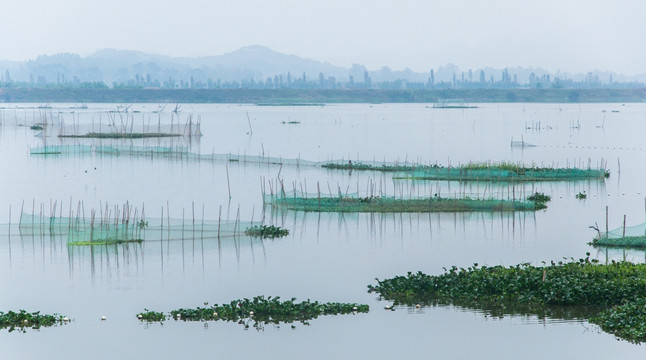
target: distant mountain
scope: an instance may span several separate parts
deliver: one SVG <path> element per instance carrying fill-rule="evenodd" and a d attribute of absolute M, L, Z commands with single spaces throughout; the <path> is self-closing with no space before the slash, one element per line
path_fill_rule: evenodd
<path fill-rule="evenodd" d="M 409 69 L 395 70 L 385 66 L 377 70 L 367 70 L 363 65 L 355 64 L 349 69 L 328 63 L 277 52 L 264 46 L 254 45 L 244 47 L 232 52 L 216 56 L 192 57 L 173 57 L 128 50 L 102 49 L 87 57 L 71 54 L 42 55 L 32 60 L 21 62 L 0 60 L 0 81 L 17 81 L 35 84 L 56 83 L 103 82 L 109 85 L 116 83 L 141 86 L 180 87 L 192 87 L 195 83 L 202 87 L 219 82 L 264 82 L 268 79 L 286 81 L 288 72 L 293 81 L 305 75 L 309 82 L 318 82 L 320 73 L 327 82 L 332 76 L 337 84 L 350 82 L 351 76 L 354 83 L 363 84 L 367 73 L 374 86 L 377 82 L 390 82 L 396 85 L 403 82 L 423 84 L 429 81 L 431 68 L 428 72 L 415 72 Z M 544 69 L 536 68 L 511 67 L 506 70 L 512 82 L 515 77 L 519 85 L 530 83 L 530 78 L 540 78 L 545 75 L 578 81 L 589 79 L 602 83 L 608 83 L 611 78 L 616 82 L 624 81 L 646 81 L 646 75 L 626 77 L 616 73 L 596 71 L 584 74 L 550 73 Z M 449 84 L 479 82 L 483 71 L 485 82 L 500 81 L 505 69 L 486 68 L 482 69 L 461 69 L 451 63 L 435 69 L 433 74 L 435 82 Z"/>
<path fill-rule="evenodd" d="M 138 75 L 144 79 L 148 77 L 153 80 L 165 81 L 171 78 L 178 81 L 202 80 L 240 81 L 244 79 L 264 80 L 268 77 L 290 73 L 294 77 L 300 77 L 304 72 L 308 78 L 318 77 L 319 73 L 347 79 L 348 69 L 338 67 L 326 62 L 321 62 L 292 55 L 283 54 L 262 46 L 255 45 L 244 47 L 236 51 L 217 56 L 191 58 L 185 57 L 173 57 L 128 50 L 104 49 L 84 58 L 74 54 L 42 55 L 33 60 L 22 62 L 0 61 L 0 72 L 9 71 L 12 81 L 36 81 L 40 78 L 50 82 L 71 81 L 75 78 L 79 81 L 103 81 L 109 84 L 115 81 L 122 82 L 134 79 Z"/>

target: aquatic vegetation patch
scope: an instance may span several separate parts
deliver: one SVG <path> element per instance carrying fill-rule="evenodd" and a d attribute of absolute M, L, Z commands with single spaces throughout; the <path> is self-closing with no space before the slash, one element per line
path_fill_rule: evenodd
<path fill-rule="evenodd" d="M 616 262 L 606 265 L 598 264 L 597 259 L 590 260 L 589 256 L 583 259 L 554 263 L 544 266 L 533 266 L 528 263 L 508 267 L 498 266 L 491 267 L 474 265 L 465 269 L 453 267 L 438 276 L 427 275 L 421 272 L 399 276 L 381 281 L 377 279 L 377 285 L 368 287 L 370 292 L 379 293 L 381 297 L 400 303 L 411 304 L 424 299 L 450 299 L 501 301 L 511 301 L 547 305 L 599 305 L 610 306 L 646 297 L 646 264 L 635 264 L 627 262 Z"/>
<path fill-rule="evenodd" d="M 370 310 L 368 305 L 349 303 L 321 303 L 309 300 L 298 302 L 293 298 L 282 302 L 279 297 L 271 297 L 257 296 L 251 299 L 234 300 L 227 304 L 209 306 L 206 302 L 203 307 L 188 309 L 183 308 L 171 311 L 168 315 L 149 311 L 138 314 L 138 318 L 149 321 L 163 321 L 169 318 L 186 321 L 215 321 L 219 320 L 231 322 L 237 322 L 249 329 L 249 322 L 254 328 L 261 329 L 267 324 L 274 324 L 300 322 L 307 325 L 309 320 L 315 319 L 322 315 L 333 315 L 357 313 L 366 313 Z"/>
<path fill-rule="evenodd" d="M 249 236 L 265 238 L 278 238 L 286 236 L 289 234 L 289 230 L 279 227 L 272 225 L 263 225 L 259 226 L 255 225 L 250 227 L 245 230 L 245 234 Z"/>
<path fill-rule="evenodd" d="M 619 338 L 635 343 L 640 343 L 646 341 L 646 299 L 641 299 L 637 301 L 614 306 L 611 308 L 601 312 L 589 319 L 590 322 L 599 325 L 603 331 L 613 334 Z"/>
<path fill-rule="evenodd" d="M 10 332 L 17 330 L 21 332 L 26 332 L 27 329 L 38 329 L 42 327 L 49 327 L 61 324 L 68 321 L 66 317 L 56 314 L 51 315 L 47 314 L 42 314 L 38 311 L 30 313 L 24 310 L 19 310 L 18 312 L 10 311 L 6 313 L 0 311 L 0 329 L 6 329 Z"/>
<path fill-rule="evenodd" d="M 629 341 L 644 341 L 646 333 L 646 311 L 643 306 L 646 299 L 646 264 L 635 264 L 628 262 L 615 262 L 605 265 L 600 264 L 594 259 L 590 260 L 588 252 L 586 258 L 555 263 L 543 266 L 533 266 L 527 263 L 507 267 L 501 266 L 479 266 L 475 263 L 472 267 L 464 268 L 453 267 L 445 270 L 444 274 L 434 276 L 418 272 L 383 280 L 377 279 L 377 285 L 368 285 L 368 291 L 378 293 L 382 299 L 390 300 L 397 304 L 431 304 L 444 303 L 473 308 L 481 308 L 485 304 L 494 304 L 495 311 L 505 313 L 505 307 L 521 305 L 525 310 L 535 314 L 544 313 L 554 306 L 571 307 L 587 307 L 591 309 L 607 309 L 592 317 L 590 321 L 600 325 L 602 329 Z M 619 321 L 619 317 L 634 316 L 632 321 Z"/>
<path fill-rule="evenodd" d="M 166 316 L 165 314 L 161 312 L 157 312 L 146 309 L 144 309 L 144 312 L 137 314 L 137 318 L 140 320 L 150 322 L 162 322 L 166 320 Z"/>
<path fill-rule="evenodd" d="M 535 193 L 527 197 L 527 200 L 532 201 L 535 203 L 537 211 L 538 210 L 547 208 L 547 202 L 551 201 L 551 197 L 549 195 L 545 195 L 544 193 L 535 192 Z"/>
<path fill-rule="evenodd" d="M 574 198 L 582 200 L 587 198 L 587 195 L 584 190 L 583 192 L 580 192 L 574 196 L 576 197 Z"/>
<path fill-rule="evenodd" d="M 548 195 L 543 194 L 545 193 L 536 192 L 535 193 L 527 197 L 527 200 L 534 201 L 538 203 L 546 203 L 550 201 L 551 201 L 551 197 Z"/>

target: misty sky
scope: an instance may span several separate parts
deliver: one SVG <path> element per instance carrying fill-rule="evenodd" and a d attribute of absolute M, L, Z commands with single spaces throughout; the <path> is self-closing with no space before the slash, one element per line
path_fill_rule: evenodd
<path fill-rule="evenodd" d="M 0 8 L 0 60 L 28 60 L 42 54 L 69 52 L 86 56 L 101 48 L 129 49 L 174 56 L 220 55 L 247 45 L 264 45 L 277 51 L 346 66 L 357 62 L 372 70 L 387 66 L 396 69 L 410 68 L 416 71 L 425 71 L 451 62 L 463 69 L 484 67 L 525 66 L 542 67 L 551 71 L 587 72 L 594 69 L 615 71 L 626 74 L 646 73 L 646 0 L 589 1 L 557 0 L 528 1 L 518 0 L 370 0 L 285 0 L 183 0 L 179 1 L 149 0 L 22 0 L 3 2 Z"/>

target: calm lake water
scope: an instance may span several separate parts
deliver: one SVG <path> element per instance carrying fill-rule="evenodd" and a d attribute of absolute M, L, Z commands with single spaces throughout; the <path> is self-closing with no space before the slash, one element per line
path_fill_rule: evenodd
<path fill-rule="evenodd" d="M 383 310 L 388 303 L 365 291 L 379 279 L 419 270 L 438 275 L 444 266 L 503 265 L 584 257 L 587 251 L 602 261 L 625 259 L 643 262 L 644 251 L 598 250 L 588 245 L 595 234 L 590 225 L 605 227 L 605 206 L 610 208 L 609 229 L 620 227 L 626 214 L 628 226 L 644 222 L 646 196 L 643 135 L 646 131 L 646 104 L 480 104 L 478 109 L 434 109 L 422 104 L 346 105 L 275 107 L 245 105 L 183 105 L 178 116 L 153 104 L 132 104 L 128 118 L 113 112 L 120 104 L 88 104 L 88 109 L 70 109 L 76 104 L 52 104 L 52 109 L 32 109 L 36 104 L 5 104 L 0 113 L 0 220 L 0 230 L 0 311 L 23 310 L 65 314 L 74 320 L 69 325 L 19 333 L 0 332 L 3 357 L 64 359 L 92 357 L 98 359 L 131 358 L 371 358 L 375 359 L 415 357 L 525 359 L 560 358 L 636 358 L 644 353 L 643 347 L 615 339 L 584 320 L 546 319 L 522 315 L 491 317 L 481 310 L 445 306 Z M 612 176 L 604 181 L 559 182 L 518 185 L 400 181 L 387 174 L 327 170 L 316 166 L 299 166 L 124 155 L 76 154 L 30 155 L 30 148 L 45 145 L 98 145 L 182 147 L 194 153 L 266 156 L 315 161 L 341 159 L 458 164 L 473 161 L 505 161 L 564 166 L 575 164 L 586 167 L 606 160 Z M 94 248 L 67 246 L 65 238 L 40 234 L 19 234 L 20 211 L 47 214 L 54 201 L 65 216 L 81 202 L 87 217 L 91 209 L 128 203 L 145 209 L 147 216 L 215 220 L 258 219 L 290 229 L 289 237 L 260 241 L 243 237 L 217 241 L 193 239 L 182 241 L 148 240 L 142 244 Z M 387 195 L 482 194 L 511 197 L 539 190 L 553 197 L 546 210 L 534 213 L 346 214 L 263 210 L 262 182 L 281 176 L 287 190 L 302 189 L 312 192 L 364 192 L 370 182 Z M 317 318 L 306 325 L 265 326 L 264 331 L 248 330 L 232 322 L 143 324 L 134 316 L 145 309 L 160 311 L 218 303 L 257 295 L 370 304 L 370 313 Z M 185 128 L 188 115 L 201 122 L 202 137 L 135 140 L 60 139 L 57 135 L 132 126 L 133 131 L 151 131 Z M 51 121 L 44 135 L 28 128 L 46 116 Z M 512 138 L 536 145 L 524 148 L 510 147 Z M 574 198 L 582 190 L 589 196 L 584 201 Z"/>

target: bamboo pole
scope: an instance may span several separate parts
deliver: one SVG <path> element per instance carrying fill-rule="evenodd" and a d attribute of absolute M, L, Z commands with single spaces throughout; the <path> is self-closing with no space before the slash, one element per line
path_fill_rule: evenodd
<path fill-rule="evenodd" d="M 606 219 L 605 224 L 606 222 L 605 227 L 605 231 L 606 239 L 608 239 L 608 206 L 606 206 L 606 212 L 605 221 Z"/>

